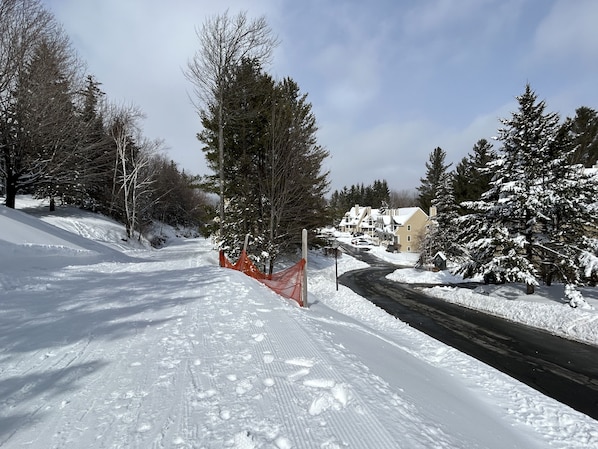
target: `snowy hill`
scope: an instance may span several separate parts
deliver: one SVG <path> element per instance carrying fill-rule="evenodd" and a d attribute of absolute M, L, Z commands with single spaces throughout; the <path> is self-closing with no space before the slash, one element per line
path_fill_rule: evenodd
<path fill-rule="evenodd" d="M 201 239 L 181 241 L 159 250 L 127 246 L 117 223 L 67 208 L 50 217 L 32 201 L 19 205 L 29 213 L 0 208 L 0 448 L 323 448 L 583 448 L 598 447 L 598 432 L 596 422 L 483 364 L 410 328 L 344 287 L 335 292 L 334 261 L 314 253 L 309 256 L 310 309 L 302 309 L 240 273 L 218 267 L 217 256 L 209 241 Z M 339 258 L 340 273 L 363 264 L 347 256 Z"/>

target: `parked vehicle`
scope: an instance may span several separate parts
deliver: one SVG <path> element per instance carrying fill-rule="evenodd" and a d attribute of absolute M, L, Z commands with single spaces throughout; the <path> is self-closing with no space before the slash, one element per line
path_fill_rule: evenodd
<path fill-rule="evenodd" d="M 391 253 L 395 253 L 399 252 L 399 249 L 397 245 L 391 244 L 386 247 L 386 251 Z"/>

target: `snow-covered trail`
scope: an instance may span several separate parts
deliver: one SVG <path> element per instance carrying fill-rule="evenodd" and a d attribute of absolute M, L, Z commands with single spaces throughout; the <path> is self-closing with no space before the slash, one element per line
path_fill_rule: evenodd
<path fill-rule="evenodd" d="M 462 360 L 455 351 L 434 342 L 425 352 L 411 329 L 396 320 L 384 330 L 335 311 L 316 299 L 308 311 L 295 306 L 239 272 L 218 268 L 216 254 L 204 240 L 194 240 L 158 251 L 129 252 L 136 260 L 76 266 L 21 275 L 15 272 L 9 289 L 0 290 L 0 448 L 12 448 L 322 448 L 545 448 L 547 441 L 535 428 L 538 418 L 530 417 L 531 427 L 509 416 L 497 403 L 494 391 L 482 391 L 484 383 L 502 388 L 506 384 L 481 377 L 479 388 L 457 374 L 458 368 L 445 369 L 445 361 Z M 495 372 L 485 368 L 480 373 Z"/>

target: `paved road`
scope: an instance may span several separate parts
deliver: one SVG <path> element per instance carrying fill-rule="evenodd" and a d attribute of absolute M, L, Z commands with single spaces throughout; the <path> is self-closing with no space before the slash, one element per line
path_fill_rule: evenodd
<path fill-rule="evenodd" d="M 345 273 L 338 281 L 415 328 L 490 365 L 547 395 L 593 418 L 598 420 L 598 348 L 557 337 L 548 333 L 427 296 L 408 286 L 388 280 L 385 276 L 397 268 L 361 252 L 355 255 L 370 263 L 373 267 Z"/>

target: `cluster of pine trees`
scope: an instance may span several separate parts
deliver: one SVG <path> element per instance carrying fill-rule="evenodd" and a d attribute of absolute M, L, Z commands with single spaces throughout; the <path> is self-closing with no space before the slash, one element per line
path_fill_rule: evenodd
<path fill-rule="evenodd" d="M 458 273 L 468 276 L 478 275 L 491 276 L 500 281 L 525 283 L 530 294 L 541 281 L 547 285 L 558 279 L 567 285 L 566 291 L 573 306 L 581 299 L 574 287 L 583 283 L 596 283 L 598 274 L 598 176 L 587 169 L 596 165 L 598 154 L 598 112 L 586 107 L 578 108 L 575 117 L 561 120 L 558 114 L 546 111 L 546 103 L 539 100 L 528 84 L 524 93 L 517 97 L 519 108 L 511 117 L 502 120 L 497 139 L 502 145 L 497 152 L 486 140 L 481 140 L 474 146 L 472 154 L 462 160 L 453 172 L 448 172 L 444 153 L 439 147 L 431 154 L 426 177 L 419 188 L 421 202 L 435 206 L 438 212 L 422 246 L 423 262 L 441 250 L 451 259 L 459 263 Z"/>
<path fill-rule="evenodd" d="M 319 228 L 327 223 L 325 194 L 328 188 L 328 173 L 322 170 L 322 163 L 329 153 L 316 143 L 317 124 L 311 105 L 295 81 L 288 77 L 277 81 L 262 68 L 277 42 L 264 18 L 249 20 L 243 11 L 234 17 L 226 13 L 209 19 L 198 33 L 200 48 L 189 64 L 187 75 L 196 88 L 197 106 L 204 130 L 197 136 L 202 143 L 208 166 L 214 173 L 204 179 L 205 188 L 220 196 L 219 228 L 214 232 L 220 246 L 231 258 L 237 258 L 244 244 L 249 235 L 247 252 L 254 262 L 271 273 L 279 254 L 291 252 L 301 245 L 302 230 Z"/>
<path fill-rule="evenodd" d="M 178 169 L 176 165 L 161 154 L 163 142 L 146 139 L 141 130 L 142 113 L 135 107 L 110 105 L 93 76 L 83 74 L 83 64 L 72 49 L 69 39 L 51 13 L 37 0 L 0 0 L 0 194 L 5 196 L 6 206 L 14 208 L 17 193 L 26 193 L 49 199 L 53 208 L 55 200 L 102 212 L 124 223 L 129 237 L 135 232 L 143 232 L 145 225 L 155 218 L 170 224 L 198 227 L 205 217 L 207 205 L 206 196 L 192 186 L 196 180 Z"/>
<path fill-rule="evenodd" d="M 375 208 L 389 207 L 391 200 L 391 193 L 386 180 L 375 180 L 372 185 L 353 185 L 349 188 L 345 186 L 340 190 L 335 190 L 331 196 L 329 203 L 330 210 L 335 218 L 339 219 L 352 207 L 358 204 L 364 206 L 368 206 Z"/>

